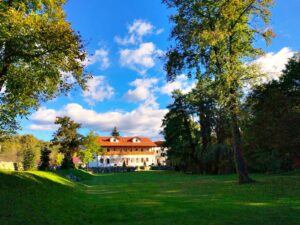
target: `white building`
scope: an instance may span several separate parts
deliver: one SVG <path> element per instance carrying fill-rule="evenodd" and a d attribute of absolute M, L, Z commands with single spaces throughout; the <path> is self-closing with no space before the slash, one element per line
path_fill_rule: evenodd
<path fill-rule="evenodd" d="M 163 165 L 160 162 L 161 158 L 157 159 L 159 153 L 157 153 L 159 147 L 153 142 L 149 138 L 143 137 L 99 137 L 98 140 L 100 146 L 102 147 L 103 151 L 96 156 L 93 162 L 90 162 L 88 166 L 91 167 L 102 167 L 121 166 L 125 165 L 129 167 L 157 165 Z"/>

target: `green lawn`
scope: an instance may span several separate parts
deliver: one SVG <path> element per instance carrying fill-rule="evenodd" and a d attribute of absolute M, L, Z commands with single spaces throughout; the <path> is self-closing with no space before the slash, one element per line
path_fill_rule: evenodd
<path fill-rule="evenodd" d="M 244 225 L 275 225 L 279 224 L 294 225 L 300 224 L 300 175 L 271 176 L 257 175 L 253 177 L 259 182 L 248 185 L 237 185 L 235 175 L 223 176 L 208 176 L 188 175 L 172 172 L 144 172 L 92 175 L 79 171 L 74 172 L 83 179 L 80 183 L 73 183 L 54 173 L 42 172 L 2 172 L 0 174 L 0 225 L 24 224 L 53 225 L 57 224 L 68 225 L 94 224 L 129 225 L 141 224 L 162 225 L 202 225 L 213 225 L 233 224 Z"/>

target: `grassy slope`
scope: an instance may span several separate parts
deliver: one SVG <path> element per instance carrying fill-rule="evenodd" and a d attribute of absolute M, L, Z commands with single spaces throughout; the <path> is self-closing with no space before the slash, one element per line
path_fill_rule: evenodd
<path fill-rule="evenodd" d="M 214 224 L 218 225 L 223 224 L 275 225 L 280 224 L 295 225 L 300 224 L 300 177 L 296 175 L 282 176 L 265 176 L 259 175 L 255 177 L 259 182 L 249 185 L 236 185 L 235 176 L 206 176 L 186 175 L 170 172 L 144 172 L 98 175 L 94 176 L 80 171 L 75 171 L 75 173 L 83 179 L 81 183 L 75 184 L 55 174 L 46 172 L 16 173 L 0 172 L 0 224 L 65 224 L 110 224 L 115 225 L 153 224 L 157 225 L 190 224 Z"/>

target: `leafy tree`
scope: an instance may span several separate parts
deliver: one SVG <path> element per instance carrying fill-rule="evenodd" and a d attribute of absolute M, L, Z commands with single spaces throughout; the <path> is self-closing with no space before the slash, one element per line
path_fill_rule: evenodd
<path fill-rule="evenodd" d="M 22 162 L 23 158 L 23 153 L 24 149 L 26 149 L 30 148 L 34 153 L 36 163 L 39 159 L 40 153 L 40 149 L 44 147 L 47 143 L 43 141 L 38 139 L 32 135 L 10 135 L 5 139 L 1 141 L 0 140 L 1 149 L 0 153 L 0 157 L 2 160 L 15 162 L 17 163 Z"/>
<path fill-rule="evenodd" d="M 86 165 L 94 159 L 94 155 L 91 151 L 87 150 L 83 150 L 83 149 L 79 151 L 79 156 L 83 164 L 84 163 Z"/>
<path fill-rule="evenodd" d="M 62 153 L 58 153 L 55 157 L 55 163 L 58 167 L 59 166 L 62 164 L 64 156 Z"/>
<path fill-rule="evenodd" d="M 253 47 L 253 43 L 258 36 L 262 36 L 268 41 L 274 36 L 272 30 L 258 27 L 256 22 L 260 20 L 260 24 L 268 23 L 270 15 L 269 8 L 273 0 L 240 0 L 230 1 L 226 0 L 214 1 L 210 1 L 198 0 L 194 1 L 178 0 L 164 0 L 168 7 L 176 8 L 176 12 L 171 18 L 175 25 L 170 36 L 175 39 L 175 46 L 170 49 L 167 54 L 167 62 L 165 66 L 169 80 L 174 80 L 177 75 L 185 69 L 190 76 L 195 73 L 197 77 L 206 76 L 214 81 L 219 102 L 228 112 L 230 116 L 230 120 L 233 146 L 235 156 L 236 168 L 238 175 L 239 183 L 248 183 L 252 181 L 248 174 L 247 168 L 242 151 L 242 139 L 240 129 L 239 113 L 240 107 L 240 100 L 244 84 L 251 78 L 257 76 L 257 71 L 255 67 L 245 66 L 245 62 L 261 53 L 261 49 Z"/>
<path fill-rule="evenodd" d="M 92 161 L 95 155 L 96 156 L 99 152 L 103 151 L 103 150 L 98 142 L 98 136 L 94 131 L 90 131 L 86 137 L 84 137 L 83 144 L 83 150 L 82 148 L 79 152 L 79 156 L 84 164 L 88 164 L 88 162 Z"/>
<path fill-rule="evenodd" d="M 60 126 L 53 136 L 52 143 L 54 145 L 59 145 L 59 150 L 64 156 L 62 164 L 62 168 L 65 169 L 74 168 L 74 164 L 72 158 L 74 154 L 78 152 L 81 144 L 82 144 L 83 140 L 82 135 L 80 135 L 77 131 L 81 126 L 81 125 L 73 121 L 68 117 L 57 117 L 55 124 L 59 125 Z"/>
<path fill-rule="evenodd" d="M 116 126 L 115 126 L 112 131 L 111 134 L 112 136 L 116 137 L 120 136 L 120 135 L 119 131 L 118 131 Z"/>
<path fill-rule="evenodd" d="M 293 159 L 300 158 L 299 150 L 300 146 L 300 108 L 300 54 L 296 54 L 293 58 L 290 59 L 279 80 L 274 80 L 269 83 L 263 84 L 255 88 L 248 98 L 246 107 L 248 119 L 246 121 L 245 132 L 246 142 L 245 144 L 252 168 L 259 171 L 269 172 L 279 170 L 287 170 L 291 169 Z"/>
<path fill-rule="evenodd" d="M 24 1 L 6 0 L 0 2 L 0 88 L 1 92 L 0 97 L 0 137 L 9 132 L 14 132 L 18 126 L 16 119 L 17 116 L 23 117 L 29 114 L 33 109 L 37 109 L 41 102 L 54 98 L 59 94 L 67 92 L 75 83 L 70 82 L 72 77 L 83 88 L 86 82 L 87 76 L 84 72 L 83 62 L 85 59 L 85 54 L 80 36 L 72 30 L 70 23 L 66 21 L 66 17 L 63 8 L 65 0 L 54 1 L 44 0 L 30 0 Z"/>
<path fill-rule="evenodd" d="M 41 151 L 40 161 L 39 170 L 48 170 L 50 165 L 50 155 L 51 151 L 46 147 L 44 147 Z"/>
<path fill-rule="evenodd" d="M 23 153 L 23 159 L 22 164 L 23 162 L 23 168 L 25 171 L 34 169 L 35 167 L 35 155 L 32 149 L 28 148 L 29 149 L 25 149 Z"/>

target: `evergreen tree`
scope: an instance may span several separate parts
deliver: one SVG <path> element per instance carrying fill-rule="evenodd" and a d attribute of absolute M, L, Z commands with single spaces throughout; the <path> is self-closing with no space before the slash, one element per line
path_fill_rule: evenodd
<path fill-rule="evenodd" d="M 25 171 L 29 170 L 33 170 L 35 167 L 35 155 L 32 149 L 28 148 L 29 149 L 25 149 L 23 153 L 23 160 L 22 165 L 23 163 L 23 168 Z"/>
<path fill-rule="evenodd" d="M 50 165 L 50 155 L 51 151 L 46 147 L 44 147 L 41 151 L 40 161 L 39 170 L 48 170 Z"/>
<path fill-rule="evenodd" d="M 260 85 L 250 94 L 247 100 L 246 110 L 247 114 L 246 125 L 244 128 L 247 154 L 250 159 L 250 166 L 257 171 L 271 172 L 281 170 L 291 170 L 293 159 L 300 158 L 299 148 L 300 150 L 300 113 L 299 109 L 300 103 L 300 54 L 296 54 L 293 58 L 290 59 L 279 80 L 274 80 L 268 83 Z"/>
<path fill-rule="evenodd" d="M 111 134 L 111 136 L 117 137 L 121 135 L 120 134 L 119 131 L 118 131 L 116 126 L 115 126 L 112 131 Z"/>
<path fill-rule="evenodd" d="M 197 168 L 197 156 L 196 149 L 197 145 L 196 130 L 196 124 L 192 120 L 190 115 L 188 111 L 188 107 L 185 95 L 178 91 L 174 91 L 173 96 L 174 102 L 168 106 L 169 112 L 165 116 L 163 120 L 163 133 L 165 140 L 165 146 L 168 147 L 168 160 L 172 166 L 179 170 L 188 171 L 195 171 Z"/>
<path fill-rule="evenodd" d="M 62 163 L 62 168 L 65 169 L 74 168 L 74 164 L 72 159 L 73 157 L 79 150 L 80 145 L 82 145 L 83 141 L 83 137 L 77 131 L 81 126 L 81 125 L 73 121 L 68 117 L 57 117 L 55 124 L 60 125 L 60 126 L 53 136 L 52 143 L 54 145 L 59 145 L 59 150 L 64 156 Z"/>

